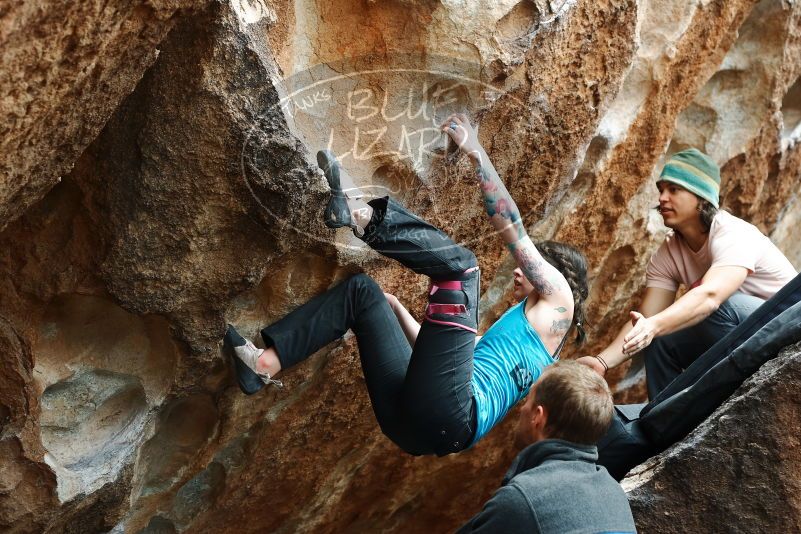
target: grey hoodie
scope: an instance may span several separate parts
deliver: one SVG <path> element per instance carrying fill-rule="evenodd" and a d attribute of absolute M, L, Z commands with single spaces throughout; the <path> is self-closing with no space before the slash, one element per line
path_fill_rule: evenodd
<path fill-rule="evenodd" d="M 635 526 L 626 495 L 618 483 L 609 475 L 604 467 L 596 465 L 597 451 L 596 446 L 582 445 L 560 440 L 544 440 L 528 446 L 519 454 L 506 474 L 501 487 L 485 505 L 483 509 L 458 531 L 459 534 L 472 533 L 624 533 L 636 532 Z"/>

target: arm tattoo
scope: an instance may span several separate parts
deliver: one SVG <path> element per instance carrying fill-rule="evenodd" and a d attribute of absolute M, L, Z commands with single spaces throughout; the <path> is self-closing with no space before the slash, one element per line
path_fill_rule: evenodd
<path fill-rule="evenodd" d="M 548 296 L 563 287 L 558 279 L 554 279 L 552 270 L 541 257 L 528 236 L 518 208 L 489 159 L 485 157 L 477 166 L 476 170 L 483 197 L 485 209 L 495 229 L 503 236 L 508 248 L 526 277 L 539 295 Z M 545 277 L 551 275 L 551 280 Z"/>
<path fill-rule="evenodd" d="M 515 227 L 518 239 L 527 235 L 517 206 L 502 182 L 494 168 L 491 164 L 483 164 L 476 168 L 487 214 L 492 219 L 494 215 L 499 215 L 504 219 L 501 223 L 493 221 L 496 229 L 501 230 L 505 227 L 511 225 Z"/>
<path fill-rule="evenodd" d="M 571 320 L 567 319 L 563 319 L 559 320 L 554 320 L 550 329 L 551 333 L 556 334 L 563 334 L 567 332 L 571 324 Z"/>

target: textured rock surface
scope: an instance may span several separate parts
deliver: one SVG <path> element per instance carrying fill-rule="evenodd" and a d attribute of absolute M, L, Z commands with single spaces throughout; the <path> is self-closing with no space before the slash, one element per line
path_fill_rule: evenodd
<path fill-rule="evenodd" d="M 187 0 L 123 1 L 101 2 L 96 0 L 64 3 L 48 1 L 21 2 L 10 0 L 0 5 L 0 178 L 0 230 L 40 198 L 69 171 L 77 158 L 95 137 L 123 98 L 129 94 L 158 55 L 157 45 L 171 28 L 179 13 L 206 2 Z"/>
<path fill-rule="evenodd" d="M 801 530 L 801 510 L 798 505 L 798 496 L 801 485 L 797 475 L 801 460 L 801 445 L 795 431 L 801 412 L 801 344 L 787 349 L 776 359 L 766 364 L 705 422 L 679 444 L 635 469 L 623 482 L 628 491 L 638 531 L 666 533 L 695 531 L 714 532 L 793 532 Z M 737 491 L 721 491 L 731 488 Z"/>
<path fill-rule="evenodd" d="M 725 206 L 760 225 L 801 266 L 797 235 L 801 106 L 798 6 L 777 0 L 710 1 L 658 0 L 445 2 L 435 1 L 289 1 L 235 0 L 208 4 L 181 2 L 111 7 L 72 7 L 63 25 L 43 24 L 38 35 L 26 7 L 0 8 L 0 42 L 20 43 L 27 32 L 71 62 L 35 64 L 26 48 L 3 47 L 3 108 L 16 117 L 4 131 L 0 191 L 0 333 L 0 528 L 16 532 L 445 531 L 475 512 L 494 489 L 512 457 L 512 417 L 471 451 L 444 459 L 406 457 L 379 433 L 370 408 L 353 339 L 334 344 L 283 377 L 287 387 L 245 398 L 234 385 L 220 341 L 227 320 L 249 335 L 352 272 L 366 270 L 417 314 L 427 282 L 359 247 L 346 232 L 329 232 L 319 222 L 326 190 L 313 162 L 312 153 L 329 144 L 340 153 L 353 181 L 371 194 L 393 194 L 476 250 L 481 260 L 485 327 L 509 305 L 512 264 L 486 223 L 468 165 L 445 161 L 432 126 L 452 110 L 468 111 L 480 124 L 480 135 L 537 237 L 566 239 L 588 252 L 593 274 L 589 311 L 592 351 L 606 342 L 635 301 L 647 258 L 665 232 L 651 209 L 656 199 L 653 176 L 665 154 L 693 144 L 707 151 L 723 166 Z M 621 400 L 643 397 L 636 364 L 618 388 Z M 69 46 L 73 29 L 99 19 L 112 27 Z M 50 69 L 45 85 L 23 85 L 36 69 Z M 87 61 L 106 74 L 87 76 Z"/>

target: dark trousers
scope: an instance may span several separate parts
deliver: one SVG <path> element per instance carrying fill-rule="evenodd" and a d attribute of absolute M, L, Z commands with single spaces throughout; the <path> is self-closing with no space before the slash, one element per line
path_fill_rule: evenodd
<path fill-rule="evenodd" d="M 701 355 L 740 324 L 764 302 L 761 298 L 739 293 L 734 294 L 718 308 L 715 312 L 698 324 L 667 335 L 658 337 L 643 351 L 646 371 L 646 380 L 649 399 L 653 399 L 670 383 Z"/>
<path fill-rule="evenodd" d="M 414 347 L 410 346 L 380 287 L 366 274 L 358 274 L 317 296 L 275 323 L 261 330 L 266 345 L 275 347 L 283 370 L 288 369 L 351 329 L 356 336 L 362 367 L 375 416 L 383 433 L 406 452 L 417 455 L 426 454 L 444 455 L 462 450 L 470 444 L 476 428 L 474 401 L 470 385 L 472 375 L 475 334 L 463 328 L 424 321 Z M 439 280 L 458 279 L 477 265 L 474 253 L 457 245 L 446 235 L 390 199 L 377 199 L 370 202 L 375 212 L 362 240 L 385 256 L 395 259 L 415 272 Z M 478 294 L 468 296 L 477 302 Z"/>

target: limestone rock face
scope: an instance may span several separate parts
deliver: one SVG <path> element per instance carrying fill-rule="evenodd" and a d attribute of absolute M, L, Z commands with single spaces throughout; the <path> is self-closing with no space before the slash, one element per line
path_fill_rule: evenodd
<path fill-rule="evenodd" d="M 801 511 L 795 506 L 801 483 L 797 476 L 801 454 L 795 429 L 801 412 L 798 384 L 801 379 L 801 344 L 787 349 L 776 359 L 767 363 L 704 423 L 679 444 L 635 469 L 623 482 L 628 491 L 638 531 L 667 533 L 700 530 L 707 532 L 792 532 L 801 529 Z"/>
<path fill-rule="evenodd" d="M 5 2 L 0 11 L 0 155 L 0 230 L 38 200 L 71 170 L 76 159 L 97 135 L 121 100 L 131 92 L 146 70 L 158 57 L 158 45 L 180 15 L 206 2 L 188 0 L 122 1 L 102 2 L 96 1 L 60 3 L 38 0 L 31 2 Z"/>
<path fill-rule="evenodd" d="M 347 181 L 373 197 L 391 194 L 477 252 L 483 273 L 482 320 L 486 328 L 511 302 L 511 262 L 486 220 L 469 164 L 449 156 L 436 126 L 451 112 L 467 112 L 536 238 L 565 239 L 585 251 L 591 263 L 588 353 L 608 342 L 637 300 L 646 260 L 666 232 L 651 207 L 657 202 L 653 178 L 666 154 L 691 145 L 708 151 L 723 168 L 724 206 L 755 223 L 801 266 L 797 235 L 801 106 L 798 5 L 775 0 L 692 1 L 670 0 L 334 1 L 228 0 L 210 3 L 156 2 L 118 6 L 80 3 L 61 13 L 62 24 L 35 24 L 33 7 L 0 8 L 2 103 L 5 117 L 0 182 L 0 298 L 0 529 L 16 532 L 81 532 L 448 531 L 479 510 L 513 457 L 513 415 L 470 451 L 444 459 L 405 456 L 379 432 L 366 394 L 354 338 L 346 336 L 282 376 L 286 386 L 245 398 L 232 381 L 229 356 L 220 349 L 226 321 L 254 340 L 259 329 L 353 272 L 366 271 L 419 317 L 427 281 L 372 253 L 346 231 L 329 231 L 320 222 L 327 188 L 314 163 L 314 152 L 328 146 L 342 156 Z M 639 400 L 644 395 L 637 364 L 612 376 L 620 399 Z M 22 43 L 45 49 L 64 61 L 46 62 Z M 74 37 L 89 23 L 102 30 Z"/>

